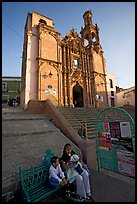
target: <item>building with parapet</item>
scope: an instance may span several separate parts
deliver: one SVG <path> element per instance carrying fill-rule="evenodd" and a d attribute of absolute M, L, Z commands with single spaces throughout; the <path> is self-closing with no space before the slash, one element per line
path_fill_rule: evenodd
<path fill-rule="evenodd" d="M 106 79 L 107 83 L 107 87 L 108 97 L 108 106 L 111 106 L 109 107 L 113 106 L 117 106 L 117 101 L 116 86 L 116 79 L 114 74 L 110 73 L 107 72 L 107 78 L 106 76 L 107 81 Z"/>
<path fill-rule="evenodd" d="M 12 99 L 16 99 L 19 103 L 20 101 L 20 91 L 21 81 L 21 77 L 7 76 L 3 76 L 2 79 L 2 104 L 8 104 L 8 101 Z"/>
<path fill-rule="evenodd" d="M 117 105 L 118 107 L 122 107 L 128 105 L 133 106 L 131 107 L 135 107 L 135 86 L 125 89 L 119 89 L 121 88 L 117 87 Z"/>

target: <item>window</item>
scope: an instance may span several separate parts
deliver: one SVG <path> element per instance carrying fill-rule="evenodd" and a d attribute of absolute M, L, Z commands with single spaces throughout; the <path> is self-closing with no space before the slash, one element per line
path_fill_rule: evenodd
<path fill-rule="evenodd" d="M 91 40 L 95 43 L 96 42 L 96 38 L 95 37 Z"/>
<path fill-rule="evenodd" d="M 84 41 L 84 45 L 87 47 L 89 44 L 89 42 L 86 38 Z"/>
<path fill-rule="evenodd" d="M 111 91 L 111 96 L 114 96 L 114 91 Z"/>
<path fill-rule="evenodd" d="M 77 67 L 79 66 L 78 59 L 74 59 L 74 66 Z"/>
<path fill-rule="evenodd" d="M 47 25 L 47 22 L 45 20 L 41 19 L 40 18 L 39 23 L 41 23 Z"/>
<path fill-rule="evenodd" d="M 112 79 L 109 79 L 110 83 L 110 88 L 113 88 L 113 83 Z"/>
<path fill-rule="evenodd" d="M 96 99 L 101 99 L 99 100 L 103 101 L 103 96 L 102 96 L 98 94 L 96 95 Z"/>
<path fill-rule="evenodd" d="M 48 89 L 52 89 L 52 85 L 48 85 Z"/>
<path fill-rule="evenodd" d="M 2 91 L 7 91 L 7 83 L 6 82 L 2 82 Z"/>
<path fill-rule="evenodd" d="M 111 107 L 116 105 L 115 104 L 114 98 L 110 98 L 111 106 Z"/>

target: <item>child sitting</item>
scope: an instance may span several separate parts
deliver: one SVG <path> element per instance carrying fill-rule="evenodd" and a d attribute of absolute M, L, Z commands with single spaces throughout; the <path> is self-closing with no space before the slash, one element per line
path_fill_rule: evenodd
<path fill-rule="evenodd" d="M 62 172 L 59 162 L 59 160 L 57 156 L 55 156 L 51 158 L 51 165 L 49 169 L 49 182 L 52 186 L 56 187 L 60 185 L 64 186 L 65 185 L 68 183 L 66 179 L 65 180 L 64 172 Z"/>
<path fill-rule="evenodd" d="M 94 202 L 93 197 L 92 199 L 90 188 L 89 175 L 87 171 L 82 167 L 82 162 L 81 164 L 80 157 L 78 155 L 74 154 L 70 157 L 70 160 L 68 164 L 68 168 L 66 170 L 67 175 L 67 179 L 68 179 L 70 183 L 74 180 L 76 181 L 76 190 L 77 194 L 82 201 L 84 198 L 84 201 L 88 200 L 92 200 L 90 201 Z"/>
<path fill-rule="evenodd" d="M 68 166 L 65 172 L 67 176 L 67 181 L 68 179 L 70 183 L 74 180 L 76 175 L 80 174 L 81 175 L 83 171 L 81 162 L 79 160 L 79 156 L 75 154 L 73 155 L 72 155 L 69 161 Z"/>

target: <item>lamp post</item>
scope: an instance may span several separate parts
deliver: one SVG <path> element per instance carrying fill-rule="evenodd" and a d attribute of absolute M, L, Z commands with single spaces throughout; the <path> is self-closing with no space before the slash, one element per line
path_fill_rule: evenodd
<path fill-rule="evenodd" d="M 51 78 L 53 74 L 52 74 L 50 70 L 49 74 L 45 74 L 47 73 L 45 72 L 46 73 L 41 76 L 44 78 L 50 77 Z"/>
<path fill-rule="evenodd" d="M 51 78 L 53 74 L 52 74 L 51 70 L 48 75 L 45 71 L 45 74 L 42 75 L 40 72 L 40 99 L 41 101 L 41 96 L 42 92 L 41 87 L 41 78 L 42 76 L 45 80 L 48 76 L 49 77 Z"/>

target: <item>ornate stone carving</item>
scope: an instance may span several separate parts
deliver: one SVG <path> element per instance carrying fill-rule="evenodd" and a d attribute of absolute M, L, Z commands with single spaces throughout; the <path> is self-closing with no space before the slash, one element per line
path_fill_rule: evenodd
<path fill-rule="evenodd" d="M 82 75 L 81 70 L 78 69 L 74 71 L 71 73 L 71 84 L 77 81 L 81 82 L 82 84 Z"/>

